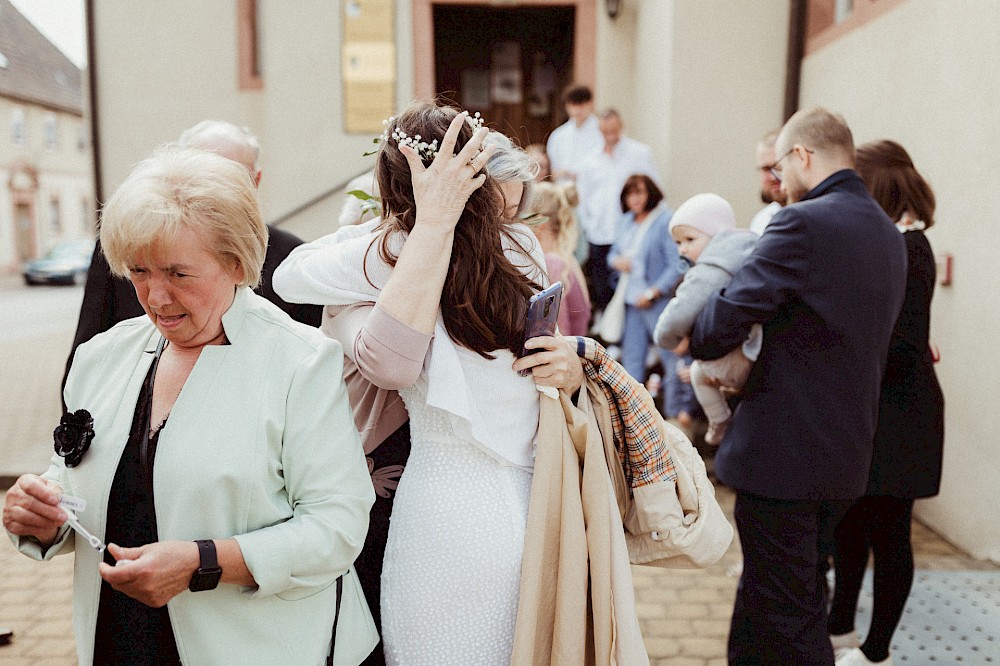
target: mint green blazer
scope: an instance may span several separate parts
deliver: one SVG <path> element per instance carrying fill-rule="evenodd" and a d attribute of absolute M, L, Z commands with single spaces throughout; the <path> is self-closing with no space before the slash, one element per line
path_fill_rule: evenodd
<path fill-rule="evenodd" d="M 329 650 L 335 607 L 336 577 L 345 576 L 335 662 L 338 666 L 357 666 L 378 642 L 377 632 L 352 565 L 363 545 L 368 527 L 368 513 L 375 497 L 342 377 L 342 347 L 317 330 L 297 323 L 248 288 L 240 288 L 222 320 L 229 345 L 205 347 L 186 382 L 159 437 L 153 487 L 160 540 L 236 539 L 258 586 L 250 588 L 224 584 L 211 591 L 181 593 L 167 604 L 175 638 L 184 665 L 253 664 L 322 664 Z M 147 317 L 127 320 L 79 347 L 63 394 L 69 410 L 87 409 L 94 417 L 95 440 L 77 467 L 67 469 L 57 455 L 45 475 L 88 504 L 78 517 L 85 527 L 103 539 L 109 490 L 129 433 L 137 398 L 160 335 Z M 98 553 L 65 526 L 55 544 L 43 552 L 36 541 L 12 537 L 20 551 L 40 561 L 75 550 L 74 589 L 74 627 L 80 665 L 92 664 L 100 585 Z"/>

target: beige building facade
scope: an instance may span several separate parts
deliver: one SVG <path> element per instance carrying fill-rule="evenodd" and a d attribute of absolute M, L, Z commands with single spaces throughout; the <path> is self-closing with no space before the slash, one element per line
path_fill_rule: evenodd
<path fill-rule="evenodd" d="M 60 241 L 94 238 L 97 204 L 94 196 L 89 131 L 85 118 L 82 73 L 5 0 L 0 0 L 0 273 L 16 273 L 26 261 L 44 254 Z"/>
<path fill-rule="evenodd" d="M 938 367 L 948 406 L 945 478 L 941 497 L 918 503 L 919 517 L 975 557 L 1000 562 L 1000 507 L 990 491 L 1000 483 L 1000 435 L 989 378 L 1000 374 L 1000 332 L 988 300 L 999 272 L 987 255 L 1000 231 L 989 224 L 1000 208 L 996 178 L 1000 129 L 988 123 L 1000 105 L 1000 73 L 981 64 L 999 61 L 995 26 L 1000 25 L 1000 6 L 990 0 L 967 0 L 958 11 L 948 0 L 767 0 L 739 4 L 726 0 L 508 0 L 487 3 L 469 0 L 244 0 L 138 3 L 127 0 L 89 0 L 101 191 L 107 197 L 138 160 L 200 119 L 217 118 L 248 126 L 259 136 L 263 148 L 261 192 L 267 219 L 309 239 L 335 229 L 343 184 L 373 166 L 368 152 L 381 120 L 416 97 L 445 94 L 483 112 L 486 121 L 527 141 L 542 141 L 546 130 L 565 120 L 559 98 L 562 84 L 575 81 L 594 86 L 597 105 L 620 110 L 627 134 L 651 145 L 673 207 L 700 191 L 726 196 L 744 225 L 761 206 L 754 151 L 758 138 L 783 122 L 789 76 L 800 85 L 800 105 L 823 104 L 846 115 L 859 142 L 888 136 L 904 143 L 939 195 L 939 224 L 928 235 L 937 252 L 954 255 L 954 282 L 938 290 L 933 313 L 933 336 L 944 357 Z M 789 24 L 804 7 L 810 12 L 806 51 L 799 71 Z M 546 25 L 552 39 L 539 40 L 529 25 Z M 497 43 L 485 43 L 484 34 L 501 34 Z"/>

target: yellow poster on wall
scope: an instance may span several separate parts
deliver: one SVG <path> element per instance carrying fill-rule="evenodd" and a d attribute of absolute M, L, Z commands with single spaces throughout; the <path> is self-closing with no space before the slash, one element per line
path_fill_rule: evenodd
<path fill-rule="evenodd" d="M 345 133 L 381 133 L 383 119 L 393 115 L 395 110 L 396 63 L 395 24 L 394 16 L 395 0 L 342 0 L 342 71 Z"/>

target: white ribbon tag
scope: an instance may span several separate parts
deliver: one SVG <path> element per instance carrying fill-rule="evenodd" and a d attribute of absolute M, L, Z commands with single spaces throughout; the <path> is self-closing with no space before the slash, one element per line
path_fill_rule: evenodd
<path fill-rule="evenodd" d="M 80 512 L 85 511 L 87 504 L 84 499 L 79 498 L 64 494 L 61 494 L 60 499 L 59 506 L 77 513 Z"/>

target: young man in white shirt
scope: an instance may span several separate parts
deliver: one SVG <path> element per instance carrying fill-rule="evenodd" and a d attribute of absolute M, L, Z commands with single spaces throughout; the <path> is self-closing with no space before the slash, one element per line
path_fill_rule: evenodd
<path fill-rule="evenodd" d="M 582 161 L 603 147 L 604 140 L 599 128 L 599 122 L 594 113 L 593 93 L 587 86 L 576 86 L 569 89 L 564 96 L 565 109 L 570 119 L 550 133 L 546 148 L 553 180 L 558 181 L 574 181 L 577 177 L 577 171 Z"/>

